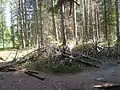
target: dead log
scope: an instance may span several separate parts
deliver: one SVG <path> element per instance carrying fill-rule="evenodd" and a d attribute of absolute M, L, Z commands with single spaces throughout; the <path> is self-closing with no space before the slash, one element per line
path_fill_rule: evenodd
<path fill-rule="evenodd" d="M 4 71 L 6 69 L 13 67 L 13 65 L 9 64 L 7 65 L 5 65 L 0 67 L 0 71 Z"/>
<path fill-rule="evenodd" d="M 107 84 L 99 85 L 94 85 L 93 88 L 97 88 L 97 90 L 120 90 L 120 84 L 115 84 L 105 83 Z"/>
<path fill-rule="evenodd" d="M 38 71 L 34 71 L 28 70 L 28 72 L 36 74 L 40 74 L 39 73 Z"/>
<path fill-rule="evenodd" d="M 98 61 L 97 59 L 92 57 L 81 54 L 80 54 L 76 52 L 75 52 L 71 51 L 73 52 L 69 51 L 64 53 L 65 52 L 61 52 L 55 51 L 56 53 L 60 53 L 64 56 L 65 56 L 69 57 L 70 55 L 70 57 L 75 55 L 72 54 L 78 55 L 76 56 L 82 58 L 90 59 L 94 61 Z M 99 62 L 100 62 L 101 61 L 99 61 Z"/>
<path fill-rule="evenodd" d="M 75 59 L 75 60 L 84 64 L 88 66 L 94 67 L 97 68 L 101 68 L 97 65 L 93 64 L 89 62 L 87 62 L 83 60 Z"/>
<path fill-rule="evenodd" d="M 11 65 L 7 65 L 5 66 L 0 67 L 0 72 L 9 72 L 16 71 L 18 70 Z"/>
<path fill-rule="evenodd" d="M 83 58 L 90 59 L 94 61 L 99 61 L 95 58 L 91 57 L 87 55 L 88 56 L 81 54 L 80 54 L 76 52 L 72 52 L 72 53 L 77 55 L 78 57 Z"/>
<path fill-rule="evenodd" d="M 67 54 L 63 54 L 63 53 L 61 54 L 69 58 L 79 62 L 84 64 L 88 66 L 93 66 L 91 67 L 99 68 L 99 66 L 97 65 L 92 64 L 83 60 L 79 59 L 83 57 L 80 56 L 76 57 L 71 56 Z"/>
<path fill-rule="evenodd" d="M 19 71 L 15 68 L 6 68 L 2 70 L 0 71 L 2 72 L 12 72 Z"/>
<path fill-rule="evenodd" d="M 40 80 L 45 80 L 45 78 L 40 76 L 39 75 L 29 71 L 25 71 L 24 73 L 28 75 L 36 78 Z"/>
<path fill-rule="evenodd" d="M 90 59 L 95 61 L 99 61 L 97 59 L 89 56 L 83 55 L 80 56 L 83 58 L 85 58 Z"/>
<path fill-rule="evenodd" d="M 4 65 L 0 66 L 0 72 L 4 72 L 5 70 L 5 72 L 12 71 L 17 71 L 17 68 L 16 70 L 15 65 L 19 62 L 13 62 L 11 61 L 9 62 Z"/>

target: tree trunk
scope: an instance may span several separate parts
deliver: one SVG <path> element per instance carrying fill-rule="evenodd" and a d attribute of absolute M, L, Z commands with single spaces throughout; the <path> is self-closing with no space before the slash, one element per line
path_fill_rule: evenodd
<path fill-rule="evenodd" d="M 87 26 L 87 21 L 86 8 L 86 0 L 82 0 L 83 6 L 83 28 L 84 26 L 83 30 L 84 28 L 83 32 L 84 36 L 83 34 L 83 38 L 87 43 L 88 39 L 88 35 Z"/>
<path fill-rule="evenodd" d="M 40 18 L 40 34 L 41 38 L 40 36 L 41 44 L 41 48 L 44 44 L 43 41 L 43 27 L 42 20 L 43 22 L 42 17 L 42 1 L 39 1 L 39 6 L 38 4 L 39 8 Z"/>
<path fill-rule="evenodd" d="M 90 14 L 90 8 L 91 10 L 90 5 L 91 0 L 88 0 L 87 6 L 88 12 L 88 37 L 90 40 L 90 35 L 89 37 L 90 33 L 90 26 L 91 28 L 90 23 L 90 17 L 91 19 Z"/>
<path fill-rule="evenodd" d="M 19 18 L 18 14 L 19 16 L 19 11 L 17 11 L 17 15 L 18 13 L 17 18 L 17 39 L 19 44 L 20 44 L 20 40 L 18 39 L 20 39 L 19 30 Z M 17 48 L 21 47 L 19 46 L 18 44 Z"/>
<path fill-rule="evenodd" d="M 92 7 L 93 7 L 92 2 L 92 0 L 87 1 L 89 2 L 88 5 L 89 3 L 88 8 L 88 25 L 89 35 L 89 39 L 93 39 L 93 24 L 91 23 L 93 23 L 92 19 L 93 15 L 92 16 L 93 12 Z"/>
<path fill-rule="evenodd" d="M 26 47 L 25 46 L 24 31 L 24 13 L 23 0 L 20 0 L 20 13 L 21 25 L 21 34 L 22 44 L 22 48 Z"/>
<path fill-rule="evenodd" d="M 96 42 L 96 18 L 95 13 L 96 15 L 95 10 L 95 2 L 93 0 L 92 5 L 92 21 L 93 33 L 93 42 Z"/>
<path fill-rule="evenodd" d="M 99 8 L 100 9 L 99 5 L 97 3 L 97 16 L 96 14 L 97 20 L 97 27 L 98 35 L 98 39 L 100 39 L 100 17 L 99 12 L 100 14 L 99 10 L 100 12 Z"/>
<path fill-rule="evenodd" d="M 76 4 L 73 3 L 73 21 L 74 33 L 74 39 L 76 43 L 76 45 L 78 45 L 78 41 L 77 32 L 77 27 L 76 14 Z"/>
<path fill-rule="evenodd" d="M 38 18 L 38 0 L 36 0 L 36 16 L 35 14 L 36 18 L 36 28 L 37 40 L 37 47 L 39 50 L 40 46 L 40 39 L 39 41 L 40 37 L 39 35 L 40 35 L 39 29 Z"/>
<path fill-rule="evenodd" d="M 61 31 L 62 41 L 62 45 L 65 46 L 66 46 L 66 32 L 64 24 L 65 23 L 64 20 L 64 1 L 62 0 L 60 0 L 60 9 L 61 21 Z"/>
<path fill-rule="evenodd" d="M 26 2 L 27 4 L 26 0 L 24 0 L 24 27 L 25 39 L 25 46 L 28 47 L 29 45 L 28 34 L 28 30 L 27 26 L 28 22 L 27 17 L 27 9 L 26 4 L 27 6 Z"/>
<path fill-rule="evenodd" d="M 106 0 L 104 0 L 104 25 L 105 29 L 104 27 L 105 31 L 105 35 L 104 36 L 106 41 L 108 40 L 108 36 L 107 33 L 108 35 L 107 30 L 108 32 L 107 27 L 107 15 L 106 6 L 107 8 L 106 4 Z"/>
<path fill-rule="evenodd" d="M 119 24 L 119 15 L 118 4 L 118 0 L 115 1 L 116 11 L 116 24 L 117 36 L 117 42 L 120 42 L 120 37 Z"/>
<path fill-rule="evenodd" d="M 2 42 L 3 50 L 5 48 L 5 44 L 4 35 L 4 26 L 2 21 L 2 28 L 1 26 L 2 30 Z"/>
<path fill-rule="evenodd" d="M 2 21 L 1 25 L 2 23 L 1 27 L 2 31 L 1 29 L 2 33 L 2 44 L 3 50 L 5 48 L 5 44 L 4 33 L 4 18 L 2 13 L 2 17 L 1 20 L 2 18 L 1 22 Z M 1 4 L 2 8 L 1 6 L 2 12 L 4 11 L 3 4 L 3 0 L 1 0 Z"/>
<path fill-rule="evenodd" d="M 55 21 L 54 8 L 54 0 L 51 0 L 52 12 L 52 20 L 53 30 L 54 36 L 56 41 L 58 41 L 58 34 Z"/>
<path fill-rule="evenodd" d="M 12 48 L 16 47 L 15 46 L 15 39 L 14 30 L 14 26 L 12 24 L 11 29 L 11 36 L 12 44 Z"/>

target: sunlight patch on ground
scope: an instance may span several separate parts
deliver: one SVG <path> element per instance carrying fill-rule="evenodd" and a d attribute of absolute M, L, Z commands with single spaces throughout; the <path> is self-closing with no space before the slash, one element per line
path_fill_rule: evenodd
<path fill-rule="evenodd" d="M 7 61 L 5 62 L 11 61 L 15 58 L 16 52 L 17 54 L 17 58 L 23 57 L 25 55 L 35 50 L 35 48 L 31 49 L 23 50 L 18 50 L 18 53 L 17 50 L 4 51 L 0 51 L 0 57 L 4 59 L 6 61 L 0 60 L 0 62 L 4 62 Z"/>

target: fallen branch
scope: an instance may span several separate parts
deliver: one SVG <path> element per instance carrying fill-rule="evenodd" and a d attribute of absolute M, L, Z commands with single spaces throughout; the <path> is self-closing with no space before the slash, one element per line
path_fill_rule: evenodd
<path fill-rule="evenodd" d="M 32 61 L 30 60 L 34 61 L 32 60 L 36 61 L 33 59 L 36 57 L 38 57 L 38 55 L 34 56 L 36 55 L 32 55 L 33 54 L 38 52 L 38 50 L 39 52 L 41 48 L 42 49 L 41 47 L 40 49 L 36 49 L 27 54 L 21 58 L 20 57 L 18 61 L 16 61 L 16 64 L 20 64 L 24 63 L 28 61 Z M 43 51 L 41 51 L 41 52 L 42 52 Z M 31 55 L 31 58 L 30 56 Z M 28 57 L 28 58 L 27 59 L 27 57 Z"/>
<path fill-rule="evenodd" d="M 5 61 L 7 61 L 7 60 L 11 54 L 12 52 L 12 50 L 6 58 Z"/>
<path fill-rule="evenodd" d="M 39 50 L 37 49 L 34 50 L 29 53 L 28 53 L 21 58 L 23 59 L 32 54 L 33 53 L 37 52 Z"/>
<path fill-rule="evenodd" d="M 35 74 L 39 74 L 39 72 L 35 71 L 28 70 L 27 72 L 34 73 Z"/>
<path fill-rule="evenodd" d="M 83 58 L 85 58 L 90 59 L 96 61 L 98 61 L 97 59 L 89 56 L 83 55 L 80 56 Z M 101 61 L 99 61 L 99 62 L 100 62 Z"/>
<path fill-rule="evenodd" d="M 4 71 L 8 69 L 8 68 L 12 68 L 14 66 L 9 64 L 7 65 L 5 65 L 0 67 L 0 71 Z"/>
<path fill-rule="evenodd" d="M 17 49 L 15 56 L 13 60 L 16 60 L 16 58 L 18 54 L 18 51 L 20 50 Z"/>
<path fill-rule="evenodd" d="M 55 52 L 64 56 L 70 57 L 74 57 L 73 56 L 72 54 L 76 54 L 78 57 L 83 58 L 92 59 L 90 60 L 98 61 L 97 59 L 92 57 L 81 54 L 77 53 L 72 51 L 71 53 L 71 51 L 69 52 L 64 53 L 56 50 L 54 50 Z M 101 61 L 99 61 L 99 62 L 100 62 Z"/>
<path fill-rule="evenodd" d="M 0 56 L 0 60 L 5 61 L 7 60 L 5 60 L 1 57 Z"/>
<path fill-rule="evenodd" d="M 95 61 L 96 61 L 98 60 L 89 56 L 81 55 L 79 53 L 79 56 L 75 57 L 72 56 L 72 53 L 67 53 L 69 54 L 65 53 L 56 51 L 55 52 L 60 54 L 65 57 L 72 59 L 76 61 L 78 61 L 88 66 L 90 66 L 98 68 L 100 67 L 97 65 L 92 64 L 83 60 L 79 60 L 82 58 L 86 58 L 91 59 Z M 77 54 L 76 52 L 75 54 Z"/>
<path fill-rule="evenodd" d="M 6 68 L 0 71 L 3 72 L 10 72 L 19 71 L 15 68 L 11 68 L 13 67 L 9 68 Z"/>
<path fill-rule="evenodd" d="M 87 55 L 88 56 L 74 52 L 71 53 L 75 54 L 80 57 L 83 58 L 92 59 L 90 60 L 99 61 L 95 58 L 91 57 Z"/>
<path fill-rule="evenodd" d="M 61 54 L 69 58 L 82 63 L 88 66 L 90 66 L 98 68 L 100 67 L 97 65 L 92 64 L 83 60 L 82 60 L 78 58 L 83 58 L 81 56 L 75 57 L 73 57 L 67 54 L 63 54 L 63 53 Z"/>
<path fill-rule="evenodd" d="M 16 58 L 18 51 L 17 49 L 16 53 L 15 58 L 11 61 L 7 63 L 6 64 L 1 66 L 0 69 L 0 71 L 6 71 L 6 69 L 11 68 L 15 65 L 23 63 L 27 61 L 27 60 L 29 60 L 24 58 L 32 53 L 38 51 L 36 50 L 35 50 L 29 53 L 20 59 L 21 60 L 16 61 Z M 8 71 L 10 71 L 9 69 Z"/>
<path fill-rule="evenodd" d="M 97 65 L 92 64 L 83 60 L 81 60 L 75 59 L 78 61 L 88 66 L 93 66 L 91 67 L 99 68 L 99 66 Z"/>
<path fill-rule="evenodd" d="M 44 77 L 40 77 L 39 75 L 29 71 L 25 71 L 24 73 L 28 75 L 36 78 L 40 80 L 45 80 L 45 78 Z"/>
<path fill-rule="evenodd" d="M 94 85 L 93 88 L 98 88 L 98 90 L 102 90 L 100 89 L 105 90 L 120 90 L 120 84 L 113 84 L 105 83 L 107 84 L 99 85 Z"/>

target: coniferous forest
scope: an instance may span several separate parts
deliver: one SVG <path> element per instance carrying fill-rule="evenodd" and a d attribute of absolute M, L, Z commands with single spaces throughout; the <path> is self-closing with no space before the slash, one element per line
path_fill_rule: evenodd
<path fill-rule="evenodd" d="M 98 70 L 102 68 L 110 68 L 114 66 L 119 66 L 120 62 L 120 27 L 120 0 L 0 0 L 0 60 L 3 65 L 0 66 L 0 72 L 18 71 L 25 68 L 25 74 L 44 80 L 45 78 L 38 77 L 32 74 L 40 72 L 48 73 L 53 75 L 70 74 L 89 72 L 94 70 Z M 83 90 L 81 89 L 59 89 L 62 90 Z M 120 90 L 118 89 L 102 89 L 105 90 Z M 58 89 L 49 89 L 51 90 L 59 90 Z M 92 89 L 83 89 L 86 90 L 94 90 Z M 43 88 L 39 90 L 44 90 Z M 116 87 L 115 85 L 112 86 Z M 3 90 L 5 89 L 0 89 Z M 99 90 L 101 89 L 96 89 Z"/>

